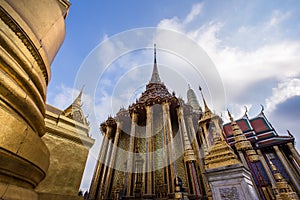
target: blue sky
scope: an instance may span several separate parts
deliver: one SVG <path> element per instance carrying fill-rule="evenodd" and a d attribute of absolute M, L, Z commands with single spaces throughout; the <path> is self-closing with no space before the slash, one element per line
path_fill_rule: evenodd
<path fill-rule="evenodd" d="M 112 36 L 117 39 L 128 30 L 147 27 L 172 30 L 175 35 L 179 33 L 187 38 L 182 40 L 176 40 L 172 37 L 153 36 L 141 50 L 133 51 L 114 60 L 109 67 L 103 67 L 101 77 L 93 79 L 88 74 L 86 82 L 96 82 L 96 91 L 92 94 L 87 93 L 84 97 L 84 107 L 86 114 L 96 113 L 94 117 L 90 115 L 91 129 L 91 134 L 96 140 L 87 166 L 81 188 L 88 189 L 101 139 L 98 129 L 99 124 L 110 114 L 114 115 L 121 106 L 127 106 L 132 103 L 141 91 L 149 78 L 153 59 L 152 44 L 156 41 L 158 49 L 158 63 L 161 77 L 170 90 L 175 90 L 177 94 L 185 99 L 185 93 L 187 89 L 187 83 L 191 84 L 199 98 L 198 84 L 205 84 L 210 77 L 199 77 L 199 81 L 193 77 L 194 73 L 189 69 L 189 65 L 183 59 L 179 59 L 175 52 L 191 40 L 201 47 L 203 56 L 207 56 L 213 64 L 219 75 L 211 80 L 222 83 L 221 101 L 208 84 L 205 94 L 209 103 L 217 113 L 222 113 L 227 107 L 231 110 L 236 118 L 242 117 L 244 110 L 244 104 L 248 106 L 250 118 L 256 116 L 260 110 L 260 104 L 264 105 L 266 115 L 279 134 L 285 135 L 288 128 L 299 140 L 300 94 L 300 1 L 180 1 L 168 0 L 162 1 L 138 0 L 106 2 L 93 0 L 95 1 L 71 1 L 72 5 L 66 21 L 66 36 L 65 41 L 52 64 L 52 76 L 48 89 L 47 102 L 62 109 L 66 107 L 72 102 L 73 94 L 77 94 L 85 80 L 77 82 L 79 74 L 83 74 L 83 69 L 89 71 L 97 69 L 91 67 L 92 64 L 101 64 L 103 60 L 118 52 L 117 46 L 109 42 Z M 188 57 L 193 49 L 180 52 Z M 128 45 L 129 42 L 120 41 Z M 224 114 L 224 121 L 228 120 Z"/>

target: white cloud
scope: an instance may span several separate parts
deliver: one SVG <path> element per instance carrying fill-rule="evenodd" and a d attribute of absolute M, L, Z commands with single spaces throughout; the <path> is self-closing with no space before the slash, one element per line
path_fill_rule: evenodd
<path fill-rule="evenodd" d="M 172 17 L 174 18 L 162 20 L 157 26 L 161 28 L 166 28 L 179 31 L 195 40 L 207 53 L 215 64 L 223 80 L 229 102 L 234 101 L 235 99 L 248 92 L 247 88 L 251 87 L 256 84 L 265 80 L 271 79 L 279 81 L 283 79 L 295 77 L 300 74 L 300 69 L 298 65 L 300 62 L 300 41 L 290 40 L 272 40 L 272 44 L 271 42 L 262 43 L 256 47 L 249 49 L 229 44 L 224 42 L 224 37 L 221 31 L 226 28 L 226 23 L 222 23 L 217 21 L 210 21 L 198 27 L 191 28 L 187 28 L 184 23 L 180 21 L 177 17 Z M 265 34 L 261 32 L 262 25 L 260 24 L 256 26 L 244 26 L 238 27 L 239 37 L 245 36 L 243 40 L 247 40 L 249 32 L 251 33 L 251 39 L 261 40 L 262 34 Z M 290 15 L 290 12 L 282 13 L 278 11 L 273 11 L 270 21 L 263 23 L 265 27 L 269 24 L 279 26 L 281 22 L 287 19 Z M 264 85 L 266 90 L 271 90 L 273 86 L 269 85 Z M 181 45 L 180 41 L 168 41 L 177 45 Z"/>
<path fill-rule="evenodd" d="M 183 22 L 185 24 L 187 24 L 193 21 L 195 17 L 199 15 L 201 12 L 203 7 L 203 3 L 199 3 L 194 5 L 193 6 L 190 12 L 186 17 Z"/>
<path fill-rule="evenodd" d="M 272 92 L 272 96 L 267 98 L 266 101 L 266 110 L 269 114 L 270 113 L 276 109 L 277 105 L 278 105 L 284 102 L 288 99 L 294 96 L 300 96 L 300 79 L 292 78 L 294 79 L 287 79 L 280 82 L 276 88 L 273 88 Z"/>
<path fill-rule="evenodd" d="M 274 10 L 269 21 L 266 24 L 266 29 L 273 28 L 274 28 L 280 25 L 280 23 L 281 23 L 286 20 L 291 16 L 291 12 L 287 12 L 283 13 L 282 12 L 278 10 Z"/>
<path fill-rule="evenodd" d="M 161 28 L 159 27 L 163 28 L 177 31 L 182 32 L 183 30 L 183 25 L 177 17 L 174 17 L 170 19 L 164 19 L 159 22 L 158 27 Z"/>
<path fill-rule="evenodd" d="M 47 101 L 50 101 L 50 104 L 61 109 L 64 109 L 68 107 L 68 106 L 72 104 L 73 100 L 72 99 L 73 93 L 73 89 L 69 88 L 64 85 L 60 85 L 60 86 L 56 88 L 56 89 L 60 91 L 54 95 L 53 99 L 51 99 L 48 98 Z"/>
<path fill-rule="evenodd" d="M 159 22 L 158 27 L 169 29 L 181 32 L 185 32 L 184 31 L 185 26 L 194 20 L 201 12 L 203 7 L 203 3 L 194 4 L 191 10 L 187 16 L 186 15 L 185 19 L 181 20 L 176 16 L 170 19 L 164 19 Z"/>

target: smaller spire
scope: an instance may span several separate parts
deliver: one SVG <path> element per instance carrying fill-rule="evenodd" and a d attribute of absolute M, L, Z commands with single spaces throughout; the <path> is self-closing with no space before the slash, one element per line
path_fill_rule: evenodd
<path fill-rule="evenodd" d="M 251 142 L 247 140 L 247 138 L 237 123 L 233 118 L 229 110 L 227 108 L 228 116 L 230 117 L 231 125 L 235 142 L 235 146 L 238 152 L 239 151 L 245 151 L 251 162 L 255 162 L 259 161 L 259 158 L 252 146 Z"/>
<path fill-rule="evenodd" d="M 79 95 L 77 97 L 72 104 L 74 106 L 75 105 L 81 107 L 82 105 L 82 101 L 81 100 L 83 92 L 85 85 L 83 85 L 81 90 L 80 91 Z"/>
<path fill-rule="evenodd" d="M 161 83 L 161 82 L 158 71 L 156 57 L 156 44 L 154 44 L 154 63 L 153 70 L 150 82 L 148 83 Z"/>
<path fill-rule="evenodd" d="M 84 86 L 83 86 L 80 92 L 76 98 L 71 105 L 66 108 L 63 112 L 62 114 L 65 116 L 74 120 L 82 123 L 86 125 L 90 125 L 89 124 L 86 118 L 83 113 L 82 108 L 82 100 L 81 100 L 83 92 Z"/>
<path fill-rule="evenodd" d="M 280 172 L 269 158 L 269 163 L 273 172 L 273 175 L 275 179 L 277 188 L 273 188 L 274 191 L 276 196 L 276 199 L 287 199 L 294 200 L 299 199 L 295 191 L 294 192 L 292 188 L 290 185 L 282 175 Z"/>
<path fill-rule="evenodd" d="M 154 44 L 154 63 L 156 64 L 157 63 L 156 60 L 156 44 Z"/>
<path fill-rule="evenodd" d="M 202 90 L 201 86 L 199 86 L 199 90 L 200 90 L 204 105 L 205 110 L 204 111 L 205 113 L 209 113 L 207 112 L 212 113 L 208 106 L 207 105 L 206 101 L 202 92 Z"/>
<path fill-rule="evenodd" d="M 232 116 L 229 110 L 230 109 L 227 109 L 228 115 L 230 119 L 231 123 L 232 122 L 234 121 Z"/>
<path fill-rule="evenodd" d="M 202 113 L 202 109 L 199 104 L 198 100 L 194 91 L 191 87 L 189 83 L 188 85 L 187 96 L 187 101 L 188 105 L 192 106 L 194 112 L 198 113 Z"/>

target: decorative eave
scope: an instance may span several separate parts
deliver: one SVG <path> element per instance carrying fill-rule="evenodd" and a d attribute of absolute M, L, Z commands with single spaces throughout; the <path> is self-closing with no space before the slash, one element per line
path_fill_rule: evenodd
<path fill-rule="evenodd" d="M 263 140 L 256 142 L 255 144 L 257 148 L 262 148 L 278 145 L 286 144 L 292 142 L 290 143 L 294 143 L 295 139 L 296 138 L 292 138 L 288 136 L 278 136 L 274 137 Z"/>

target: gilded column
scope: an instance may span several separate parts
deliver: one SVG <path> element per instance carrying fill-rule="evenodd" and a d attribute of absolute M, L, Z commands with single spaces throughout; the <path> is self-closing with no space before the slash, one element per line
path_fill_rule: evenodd
<path fill-rule="evenodd" d="M 204 185 L 205 190 L 208 190 L 209 185 L 205 185 L 207 184 L 207 180 L 205 176 L 203 175 L 204 169 L 202 164 L 201 166 L 201 159 L 202 157 L 200 149 L 198 142 L 196 138 L 196 134 L 194 128 L 192 116 L 193 115 L 189 114 L 187 120 L 188 118 L 188 125 L 190 128 L 192 135 L 193 136 L 196 149 L 196 151 L 198 154 L 198 160 L 197 158 L 200 168 L 200 175 L 202 175 L 204 181 L 201 183 L 201 181 L 197 176 L 199 183 L 199 184 L 202 184 L 201 191 L 201 195 L 204 195 L 204 191 L 203 193 L 202 189 Z"/>
<path fill-rule="evenodd" d="M 174 148 L 173 134 L 171 120 L 170 116 L 170 112 L 169 103 L 165 103 L 161 106 L 163 107 L 164 123 L 165 129 L 164 127 L 166 137 L 168 140 L 167 149 L 168 147 L 169 154 L 169 158 L 170 172 L 171 172 L 169 175 L 168 171 L 167 171 L 169 179 L 168 180 L 168 191 L 169 193 L 173 193 L 175 189 L 174 181 L 175 175 L 174 167 L 175 159 L 173 154 Z M 169 181 L 170 180 L 172 181 Z"/>
<path fill-rule="evenodd" d="M 195 164 L 196 158 L 190 142 L 188 136 L 185 121 L 183 113 L 183 108 L 180 106 L 177 111 L 177 113 L 179 121 L 179 126 L 182 131 L 184 139 L 184 161 L 186 164 L 186 168 L 187 172 L 190 176 L 192 179 L 191 184 L 192 182 L 192 186 L 189 186 L 193 188 L 193 193 L 197 196 L 195 197 L 199 197 L 201 194 L 200 195 L 199 185 L 195 168 Z"/>
<path fill-rule="evenodd" d="M 271 171 L 270 170 L 263 155 L 262 156 L 262 152 L 258 149 L 256 150 L 259 156 L 259 158 L 263 166 L 264 170 L 265 170 L 270 181 L 272 186 L 272 188 L 276 188 L 276 183 Z"/>
<path fill-rule="evenodd" d="M 106 130 L 107 129 L 106 133 L 107 141 L 108 145 L 106 155 L 103 161 L 104 165 L 103 166 L 103 171 L 100 184 L 100 195 L 98 195 L 98 200 L 100 196 L 101 197 L 104 197 L 105 195 L 105 187 L 107 183 L 106 182 L 107 173 L 109 166 L 110 158 L 111 160 L 112 144 L 113 144 L 112 141 L 108 141 L 111 140 L 112 128 L 111 126 L 107 126 Z"/>
<path fill-rule="evenodd" d="M 209 131 L 205 125 L 203 127 L 204 133 L 208 133 L 205 135 L 204 134 L 204 138 L 206 142 L 206 146 L 208 151 L 209 151 L 212 145 L 208 138 L 209 134 L 208 136 L 209 132 Z"/>
<path fill-rule="evenodd" d="M 168 127 L 167 127 L 166 123 L 168 115 L 164 103 L 163 106 L 163 139 L 163 160 L 165 161 L 164 166 L 164 180 L 166 180 L 168 181 L 163 183 L 167 184 L 168 191 L 166 192 L 170 193 L 169 176 L 168 169 L 169 163 L 169 159 L 170 157 L 168 153 L 169 151 L 169 143 L 166 141 L 168 141 L 167 132 Z M 169 106 L 167 105 L 166 105 L 167 107 Z"/>
<path fill-rule="evenodd" d="M 299 167 L 300 165 L 300 157 L 299 153 L 295 150 L 294 145 L 292 143 L 288 143 L 287 145 L 292 154 L 293 157 L 298 165 Z"/>
<path fill-rule="evenodd" d="M 146 169 L 147 183 L 146 194 L 150 195 L 154 192 L 152 190 L 153 186 L 153 182 L 152 177 L 153 170 L 152 166 L 153 162 L 152 163 L 153 158 L 152 146 L 152 135 L 153 117 L 153 110 L 152 106 L 146 106 L 146 130 L 147 144 L 146 157 L 147 157 L 146 161 L 147 171 Z"/>
<path fill-rule="evenodd" d="M 54 0 L 44 1 L 26 0 L 26 2 L 7 0 L 1 0 L 0 11 L 0 39 L 1 43 L 0 54 L 0 136 L 0 192 L 0 199 L 30 200 L 34 200 L 38 199 L 38 194 L 34 190 L 42 180 L 46 177 L 49 166 L 50 157 L 50 153 L 47 147 L 41 138 L 46 132 L 45 121 L 46 94 L 51 75 L 50 65 L 63 41 L 65 36 L 65 20 L 70 4 L 66 1 L 60 1 Z"/>
<path fill-rule="evenodd" d="M 296 190 L 299 195 L 300 193 L 300 187 L 298 179 L 296 177 L 293 172 L 288 163 L 288 161 L 284 156 L 280 150 L 278 146 L 274 146 L 273 148 L 275 149 L 276 154 L 280 160 L 283 165 L 289 176 L 291 181 L 295 187 Z"/>
<path fill-rule="evenodd" d="M 198 121 L 198 127 L 199 125 L 198 131 L 200 135 L 203 147 L 203 151 L 204 155 L 207 155 L 208 153 L 208 147 L 207 142 L 204 135 L 203 136 L 204 132 L 205 131 L 202 131 L 201 127 Z"/>
<path fill-rule="evenodd" d="M 108 173 L 106 180 L 107 185 L 106 186 L 106 194 L 109 195 L 108 192 L 109 192 L 110 182 L 112 177 L 112 173 L 114 169 L 115 162 L 118 146 L 119 138 L 121 131 L 123 122 L 121 122 L 117 121 L 116 136 L 115 134 L 114 143 L 112 145 L 113 147 L 111 157 L 110 164 L 107 166 L 109 166 Z"/>
<path fill-rule="evenodd" d="M 108 140 L 108 139 L 104 133 L 103 140 L 103 145 L 101 145 L 101 149 L 99 154 L 99 158 L 98 158 L 96 171 L 95 171 L 91 187 L 90 188 L 89 196 L 89 200 L 94 200 L 96 195 L 96 191 L 98 190 L 98 186 L 101 184 L 100 181 L 100 176 L 102 173 L 104 160 L 105 155 L 107 150 Z"/>
<path fill-rule="evenodd" d="M 195 143 L 196 151 L 198 154 L 199 155 L 197 155 L 200 160 L 201 157 L 199 145 L 196 138 L 196 134 L 194 128 L 192 116 L 190 113 L 187 118 L 188 123 L 188 127 L 189 127 L 192 134 L 193 139 L 192 143 L 193 142 Z"/>
<path fill-rule="evenodd" d="M 131 196 L 132 181 L 133 165 L 134 143 L 135 143 L 136 125 L 137 125 L 138 115 L 136 112 L 132 112 L 132 122 L 131 126 L 129 150 L 128 154 L 127 171 L 127 183 L 124 184 L 127 184 L 126 188 L 126 196 Z"/>

